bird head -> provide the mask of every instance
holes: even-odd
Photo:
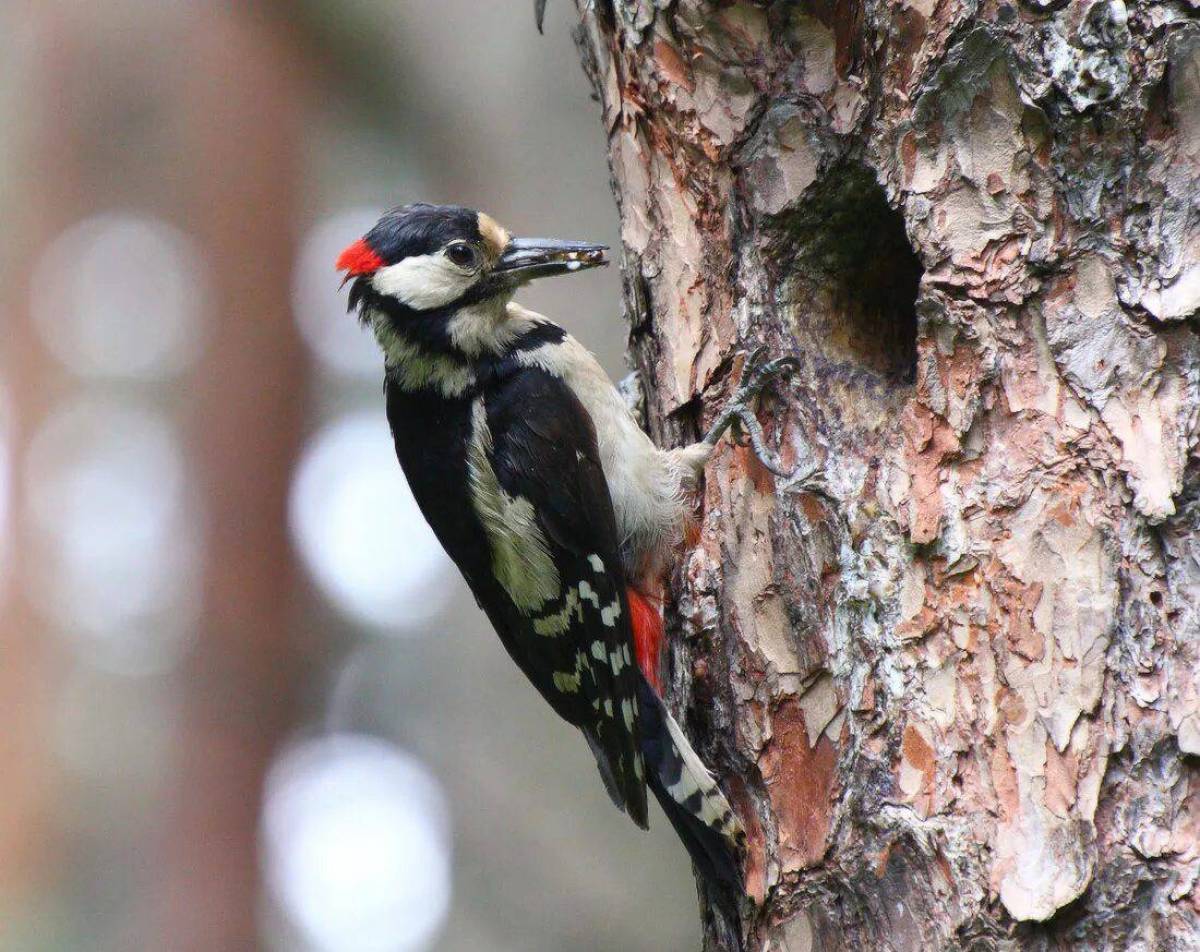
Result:
[[[355,281],[351,306],[368,299],[398,307],[418,315],[437,312],[449,315],[462,308],[497,301],[506,304],[518,287],[538,278],[571,273],[606,264],[605,246],[575,241],[515,238],[487,214],[456,206],[412,204],[389,211],[366,235],[346,248],[337,260],[336,268],[344,273],[346,282]]]

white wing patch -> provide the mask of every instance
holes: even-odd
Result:
[[[581,650],[576,653],[576,661],[574,671],[570,672],[553,672],[552,680],[556,688],[563,693],[575,693],[579,691],[582,683],[583,674],[585,670],[591,675],[591,666],[590,661],[586,653]]]
[[[621,611],[620,598],[616,598],[613,603],[601,609],[601,618],[604,625],[608,627],[615,627],[616,623],[616,619],[620,617]]]
[[[569,588],[565,595],[562,609],[558,612],[550,613],[534,619],[533,626],[535,633],[547,637],[554,637],[568,630],[573,619],[578,622],[582,622],[582,611],[577,588]]]
[[[579,689],[581,682],[581,677],[579,673],[553,672],[553,683],[558,690],[563,693],[576,693]]]
[[[578,588],[579,594],[581,599],[588,601],[598,610],[600,609],[599,595],[586,580],[579,582]]]
[[[582,623],[585,610],[596,610],[605,626],[615,628],[622,611],[620,594],[610,604],[602,606],[598,592],[588,580],[584,579],[573,585],[568,586],[563,596],[561,609],[533,618],[533,629],[537,634],[548,637],[555,637],[567,631],[573,622]],[[591,671],[593,659],[608,668],[614,678],[619,677],[622,671],[631,664],[632,657],[628,643],[609,648],[607,641],[594,639],[588,649],[581,649],[577,654],[575,670],[571,672],[555,672],[552,677],[556,688],[566,693],[576,693],[580,688],[582,674],[585,668]],[[627,728],[631,730],[638,713],[638,706],[635,697],[620,702],[621,714]],[[604,560],[596,553],[587,556],[587,563],[596,575],[603,576],[606,571]],[[606,717],[614,717],[614,706],[612,698],[604,699],[603,710]],[[592,704],[599,711],[600,704],[597,698]]]
[[[473,504],[491,544],[493,569],[498,580],[518,609],[528,615],[540,608],[560,593],[559,576],[531,502],[525,498],[510,496],[500,485],[490,459],[492,440],[482,399],[476,399],[472,409],[472,430],[468,456],[468,476]]]
[[[540,635],[550,637],[556,636],[568,630],[572,620],[582,623],[584,602],[590,603],[600,614],[602,623],[608,627],[615,627],[621,614],[621,603],[619,594],[608,606],[601,606],[599,595],[588,580],[582,580],[576,585],[567,587],[560,610],[535,618],[533,622],[534,631]],[[604,562],[598,554],[590,554],[587,558],[588,564],[597,575],[603,575],[605,571]],[[620,671],[620,663],[618,658],[615,673]],[[607,657],[597,656],[598,660],[605,661]]]
[[[633,700],[627,698],[621,700],[621,707],[622,717],[627,729],[631,731],[634,729],[635,720],[636,704]]]

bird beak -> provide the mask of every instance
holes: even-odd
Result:
[[[521,283],[539,278],[571,273],[608,264],[606,254],[607,246],[583,242],[552,239],[511,239],[494,267],[494,273],[508,275]]]

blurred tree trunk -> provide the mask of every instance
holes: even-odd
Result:
[[[1187,20],[1195,5],[1090,0],[715,3],[702,0],[580,0],[579,47],[602,103],[622,221],[632,353],[646,383],[652,432],[669,444],[699,432],[729,393],[741,367],[735,352],[759,344],[800,355],[803,367],[782,399],[765,402],[760,417],[797,467],[818,463],[826,485],[773,479],[744,449],[722,449],[706,474],[699,540],[684,553],[671,583],[672,699],[734,797],[751,836],[746,878],[759,910],[745,925],[750,950],[1200,949],[1200,465],[1198,461],[1200,250],[1200,26]]]
[[[0,734],[0,776],[4,776],[4,794],[0,799],[0,948],[10,948],[29,934],[38,897],[56,877],[55,862],[63,847],[54,799],[64,784],[53,746],[56,679],[61,676],[60,663],[29,598],[33,583],[25,553],[34,535],[20,506],[20,461],[29,446],[35,423],[50,411],[61,382],[60,371],[36,335],[31,317],[32,295],[27,276],[34,271],[38,254],[56,233],[71,223],[84,178],[64,93],[79,43],[76,32],[41,9],[22,7],[3,22],[24,24],[26,44],[20,76],[26,81],[13,99],[39,92],[45,107],[35,121],[20,122],[15,108],[1,109],[10,135],[7,152],[0,160],[0,176],[6,182],[21,181],[24,188],[3,187],[4,233],[0,240],[4,279],[0,300],[0,402],[0,426],[6,427],[9,473],[8,497],[0,505],[9,517],[0,526],[9,536],[0,543],[0,696],[4,698],[6,726]],[[55,49],[59,56],[31,55]]]
[[[213,331],[189,395],[189,438],[208,520],[202,634],[187,667],[176,787],[169,792],[168,820],[157,895],[143,948],[168,952],[258,948],[261,904],[257,836],[262,784],[271,756],[294,723],[303,656],[289,621],[295,569],[287,533],[286,504],[291,467],[301,447],[306,404],[302,390],[308,367],[286,294],[293,264],[305,92],[300,46],[259,10],[218,5],[198,11],[183,52],[196,64],[178,100],[184,147],[183,175],[193,230],[208,251],[216,293]]]

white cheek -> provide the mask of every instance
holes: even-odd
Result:
[[[372,281],[375,290],[382,294],[394,297],[409,307],[419,310],[428,310],[444,306],[460,298],[475,282],[478,275],[465,273],[452,265],[440,254],[409,257],[395,264],[381,269],[374,274]]]

